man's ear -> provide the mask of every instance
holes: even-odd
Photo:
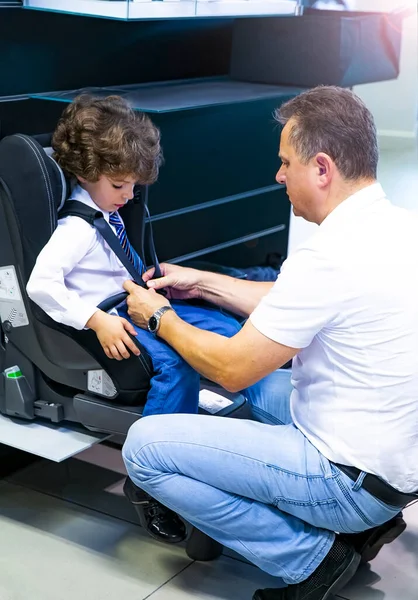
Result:
[[[323,153],[318,153],[315,158],[316,164],[317,170],[318,168],[318,174],[321,176],[329,176],[331,172],[332,166],[332,162],[330,158],[327,154]]]

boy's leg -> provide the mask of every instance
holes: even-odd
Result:
[[[178,316],[188,323],[198,328],[216,333],[227,337],[231,337],[237,333],[241,329],[241,325],[233,316],[223,312],[216,308],[196,305],[190,303],[179,301],[172,301],[172,305]]]
[[[149,332],[134,326],[137,332],[137,338],[151,356],[154,369],[154,374],[151,380],[151,386],[143,413],[143,417],[155,414],[182,413],[196,413],[198,409],[200,376],[194,369],[187,364],[177,352],[162,340]],[[213,331],[222,335],[230,337],[239,331],[241,326],[234,318],[215,309],[196,306],[186,303],[173,301],[172,306],[182,319],[194,326]],[[121,316],[130,320],[125,305],[117,310]]]
[[[199,387],[199,374],[187,364],[178,353],[162,340],[151,333],[137,327],[133,324],[137,332],[137,339],[145,348],[151,357],[153,364],[154,374],[151,380],[151,386],[143,412],[143,416],[148,416],[154,414],[187,413],[196,413],[198,409]],[[120,316],[130,320],[125,305],[117,310]]]
[[[252,386],[242,391],[250,405],[253,419],[261,422],[273,424],[286,424],[292,422],[290,411],[290,395],[293,388],[291,384],[291,371],[286,369],[279,369]],[[183,302],[172,302],[173,307],[180,317],[191,325],[223,335],[230,338],[241,330],[241,325],[235,318],[216,309],[194,305]]]
[[[181,412],[188,413],[196,413],[198,408],[199,376],[170,346],[150,332],[140,329],[133,324],[137,332],[137,338],[151,356],[154,372],[150,382],[150,388],[142,415],[146,417],[150,415]],[[141,524],[152,537],[166,543],[178,543],[186,538],[186,530],[185,526],[178,516],[137,486],[128,478],[125,483],[124,493],[133,505],[138,515]],[[125,306],[118,307],[118,313],[131,322]]]

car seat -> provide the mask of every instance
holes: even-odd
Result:
[[[152,359],[136,340],[142,355],[119,361],[111,360],[106,357],[94,332],[90,330],[79,331],[55,322],[27,297],[26,285],[39,253],[57,226],[58,211],[69,195],[69,186],[61,169],[46,150],[50,143],[50,135],[31,137],[19,133],[0,140],[0,370],[0,413],[27,419],[42,417],[54,422],[69,421],[79,423],[91,430],[125,435],[133,421],[140,418],[152,375]],[[139,230],[143,231],[146,213],[146,190],[138,189],[133,202],[124,209],[124,221],[137,219]],[[239,394],[229,394],[222,390],[222,394],[232,400],[232,404],[220,411],[219,415],[234,415],[244,407],[245,399]],[[202,386],[211,389],[215,386],[208,382]],[[136,249],[143,253],[137,242]]]

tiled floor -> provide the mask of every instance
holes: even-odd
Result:
[[[3,480],[0,484],[0,600],[143,600],[151,596],[154,600],[201,599],[249,600],[257,587],[276,587],[278,581],[232,555],[225,555],[212,563],[197,563],[187,558],[183,546],[171,547],[162,545],[145,536],[139,527],[129,522],[108,516]],[[406,509],[405,516],[409,528],[396,542],[385,548],[370,566],[362,567],[340,597],[352,600],[418,600],[418,505]],[[393,201],[408,208],[418,209],[418,164],[416,152],[383,153],[379,177]],[[121,472],[120,457],[106,451],[103,455],[106,465],[116,472]],[[120,493],[118,489],[114,485],[113,492]]]
[[[143,600],[151,596],[155,600],[186,600],[190,598],[229,600],[250,600],[254,590],[260,587],[280,587],[280,582],[229,552],[218,560],[208,563],[198,563],[188,559],[183,546],[165,546],[147,537],[138,526],[5,481],[0,483],[0,529],[2,541],[0,555],[0,600]],[[397,541],[383,549],[371,566],[362,567],[348,587],[340,593],[340,598],[352,600],[416,600],[418,593],[418,504],[405,509],[405,517],[409,527]],[[112,468],[119,470],[117,457]]]
[[[275,579],[244,562],[226,556],[212,563],[196,563],[187,557],[183,546],[165,546],[145,536],[139,527],[12,484],[0,481],[0,528],[2,541],[0,555],[0,600],[119,600],[141,600],[153,595],[160,599],[179,597],[209,597],[239,600],[249,596],[252,588],[276,585]]]

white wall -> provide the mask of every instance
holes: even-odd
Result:
[[[415,9],[415,14],[405,19],[403,23],[400,74],[397,80],[356,86],[354,90],[365,102],[374,115],[379,135],[379,141],[382,148],[401,148],[405,145],[413,143],[417,133],[418,97],[418,63],[417,32],[417,0],[353,0],[354,8],[362,10],[381,10],[390,11],[401,6],[410,6]]]
[[[418,69],[417,14],[404,20],[402,38],[400,73],[398,80],[357,86],[353,89],[364,101],[373,114],[376,121],[381,149],[392,149],[400,150],[408,148],[416,143],[418,108]],[[351,7],[356,10],[390,11],[400,6],[410,5],[417,10],[417,0],[351,0]],[[297,245],[305,240],[317,227],[291,214],[288,251],[291,252]]]

